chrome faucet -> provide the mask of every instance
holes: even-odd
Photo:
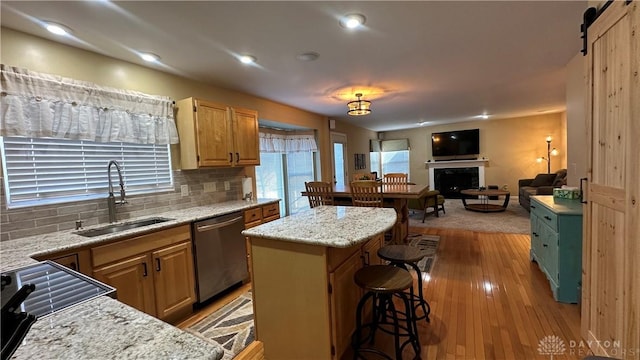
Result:
[[[109,222],[112,223],[116,222],[116,204],[122,205],[128,203],[125,199],[125,195],[124,184],[120,166],[116,160],[111,160],[108,164],[108,170],[107,168],[108,178],[108,184],[109,194],[107,200],[108,204],[109,218]],[[120,195],[120,199],[117,203],[115,200],[111,178],[111,167],[113,164],[116,168],[119,177]]]

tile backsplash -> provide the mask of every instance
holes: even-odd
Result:
[[[243,168],[221,168],[177,171],[173,171],[174,183],[174,191],[151,194],[127,195],[128,204],[116,206],[118,221],[144,216],[151,216],[163,212],[228,201],[241,199]],[[46,205],[14,209],[7,209],[3,184],[0,205],[0,240],[4,241],[65,230],[74,229],[76,220],[81,220],[84,226],[90,226],[104,223],[108,223],[107,191],[103,199],[98,199],[68,203]],[[182,196],[181,185],[187,185],[189,189],[189,196]],[[215,183],[215,192],[208,188],[206,193],[204,187],[204,183]],[[224,182],[229,182],[229,190],[225,190]]]

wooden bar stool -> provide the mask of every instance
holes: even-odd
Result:
[[[407,270],[397,267],[385,265],[370,265],[359,269],[354,276],[354,280],[365,292],[358,304],[356,315],[356,329],[353,336],[354,359],[364,358],[361,353],[374,353],[386,359],[394,359],[401,360],[404,347],[410,343],[413,348],[416,358],[420,358],[420,346],[417,329],[417,325],[413,317],[413,307],[406,291],[413,295],[413,279]],[[395,357],[390,356],[382,351],[373,347],[362,347],[368,341],[371,346],[375,339],[375,334],[377,330],[390,334],[394,336],[394,345]],[[372,306],[371,322],[363,323],[362,317],[369,299]],[[404,304],[404,312],[397,311],[393,301],[394,294],[400,297]],[[363,336],[364,329],[369,329],[367,336]],[[405,314],[404,318],[399,316],[398,313]],[[408,338],[401,343],[401,337]]]
[[[416,295],[412,292],[411,297],[414,312],[415,320],[425,319],[429,323],[430,306],[423,296],[422,279],[422,274],[421,270],[417,265],[420,260],[429,254],[413,246],[405,245],[387,245],[379,249],[377,253],[380,258],[389,261],[391,265],[406,269],[407,265],[411,267],[416,271],[417,275],[418,294]],[[415,315],[417,308],[422,308],[423,315],[419,316]]]

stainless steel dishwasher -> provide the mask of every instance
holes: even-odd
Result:
[[[197,285],[198,303],[203,303],[226,289],[242,281],[248,277],[246,246],[244,237],[241,233],[244,228],[244,219],[242,211],[210,218],[193,223],[194,245],[194,253]]]

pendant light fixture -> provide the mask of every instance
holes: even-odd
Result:
[[[360,92],[355,94],[358,100],[349,102],[347,105],[349,109],[347,113],[348,115],[357,116],[366,115],[371,113],[370,107],[372,102],[361,99],[362,95]]]

